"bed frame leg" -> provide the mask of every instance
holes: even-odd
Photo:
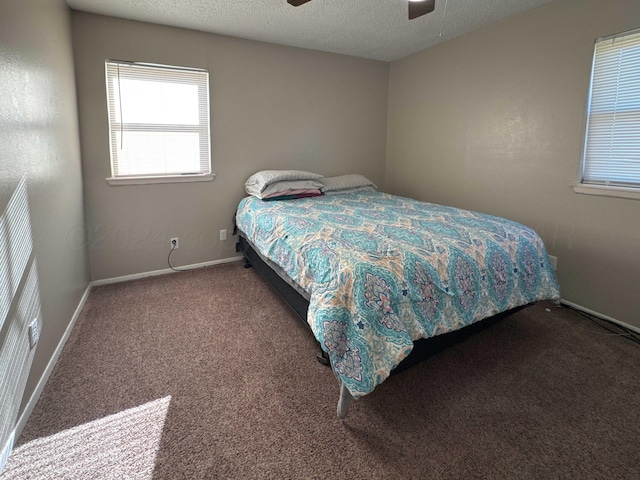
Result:
[[[339,401],[337,407],[337,414],[339,418],[344,420],[348,416],[349,408],[353,398],[348,390],[344,384],[345,383],[341,383],[340,394]]]
[[[326,366],[330,366],[330,360],[329,356],[327,352],[321,350],[320,354],[316,356],[317,361],[322,364]]]

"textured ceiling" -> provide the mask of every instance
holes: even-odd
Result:
[[[66,0],[68,5],[75,10],[210,32],[255,40],[386,61],[393,61],[512,15],[520,13],[550,2],[552,0],[436,0],[436,10],[425,16],[409,21],[407,17],[407,0],[314,0],[299,7],[292,7],[284,0]]]

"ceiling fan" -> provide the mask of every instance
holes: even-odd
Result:
[[[432,12],[435,8],[435,0],[408,0],[408,16],[409,20],[413,19]],[[311,0],[287,0],[287,3],[295,7],[301,6]]]

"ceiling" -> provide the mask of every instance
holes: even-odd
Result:
[[[385,61],[394,61],[502,19],[540,6],[553,0],[436,0],[436,8],[433,13],[408,21],[407,0],[314,0],[299,7],[292,7],[284,0],[65,0],[72,9],[106,15],[221,34],[255,40]]]

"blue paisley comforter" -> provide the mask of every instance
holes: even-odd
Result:
[[[559,288],[542,241],[534,231],[518,223],[501,218],[372,191],[366,191],[279,202],[265,202],[254,197],[244,198],[238,207],[236,221],[238,227],[263,255],[278,265],[310,295],[308,322],[321,346],[329,355],[335,373],[355,398],[371,393],[413,349],[413,341],[453,331],[500,312],[539,300],[559,298]]]

